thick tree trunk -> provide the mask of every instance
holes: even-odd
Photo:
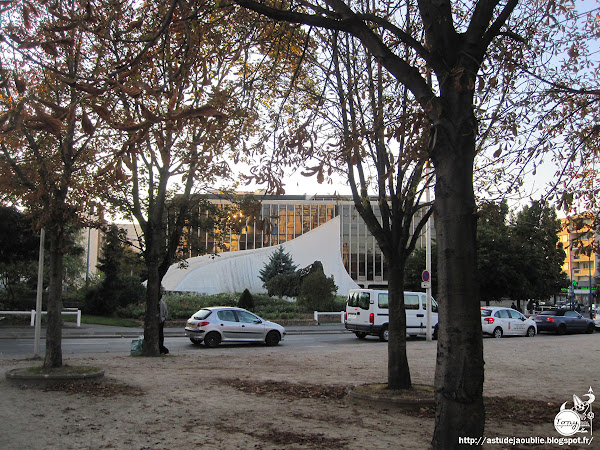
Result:
[[[483,347],[479,304],[476,285],[476,208],[472,182],[476,127],[471,105],[467,104],[462,110],[457,109],[436,127],[437,143],[432,152],[436,173],[435,201],[436,237],[438,252],[438,278],[439,334],[435,380],[436,415],[433,448],[442,449],[459,448],[459,437],[483,437],[484,425],[483,386],[484,372]]]
[[[47,319],[45,359],[43,365],[46,368],[62,367],[62,361],[62,293],[63,271],[63,255],[61,250],[63,245],[63,233],[55,227],[48,229],[48,234],[50,246],[49,253],[49,282],[47,304]]]
[[[162,277],[159,268],[161,259],[160,256],[164,245],[160,246],[164,239],[164,235],[160,234],[160,228],[149,223],[146,232],[146,245],[145,258],[148,274],[146,298],[146,309],[144,325],[144,335],[143,356],[160,356],[159,339],[159,326],[160,320],[158,303],[161,295],[161,287]]]
[[[160,297],[161,280],[158,275],[158,271],[157,267],[150,267],[148,264],[148,274],[146,298],[146,309],[144,325],[144,335],[143,356],[160,356],[159,341],[159,311],[158,304]]]
[[[390,277],[388,283],[389,309],[389,331],[388,354],[388,389],[407,389],[411,387],[411,379],[406,350],[406,317],[404,303],[404,264],[390,264]]]

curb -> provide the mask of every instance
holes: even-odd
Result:
[[[8,370],[5,375],[7,380],[23,384],[41,386],[46,386],[63,382],[74,381],[84,381],[95,380],[104,377],[104,369],[98,369],[84,373],[40,373],[38,374],[29,372],[29,367]]]
[[[435,400],[433,395],[429,396],[424,396],[420,398],[406,398],[400,395],[379,395],[375,393],[360,392],[361,386],[354,386],[350,388],[349,387],[347,396],[348,400],[353,403],[364,403],[369,405],[388,406],[403,408],[416,408],[435,405]]]

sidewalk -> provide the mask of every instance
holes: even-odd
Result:
[[[88,324],[83,324],[78,328],[72,323],[66,322],[63,327],[62,334],[63,339],[90,338],[136,338],[143,335],[143,328],[120,327]],[[332,324],[326,324],[306,326],[292,326],[286,327],[286,335],[297,335],[313,333],[317,334],[340,333],[345,331],[343,323],[334,323]],[[34,327],[0,327],[0,339],[34,339]],[[179,328],[164,328],[165,337],[185,337],[185,333],[183,327]],[[45,327],[41,328],[41,338],[45,339],[46,331]]]

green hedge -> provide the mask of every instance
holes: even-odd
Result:
[[[242,293],[207,295],[201,295],[193,293],[168,293],[162,296],[169,309],[169,319],[173,320],[182,319],[187,319],[200,309],[205,307],[216,306],[237,306]],[[291,319],[295,318],[300,311],[296,303],[281,299],[276,298],[272,298],[265,294],[253,294],[254,304],[253,312],[267,320],[278,318],[284,318]],[[144,320],[145,306],[143,303],[128,305],[119,309],[115,312],[118,317],[131,318],[140,320]]]

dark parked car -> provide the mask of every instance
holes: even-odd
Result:
[[[554,332],[558,334],[575,333],[593,333],[595,328],[594,321],[588,318],[583,317],[581,314],[573,310],[560,309],[556,310],[546,310],[535,316],[535,321],[537,325],[538,332]]]

